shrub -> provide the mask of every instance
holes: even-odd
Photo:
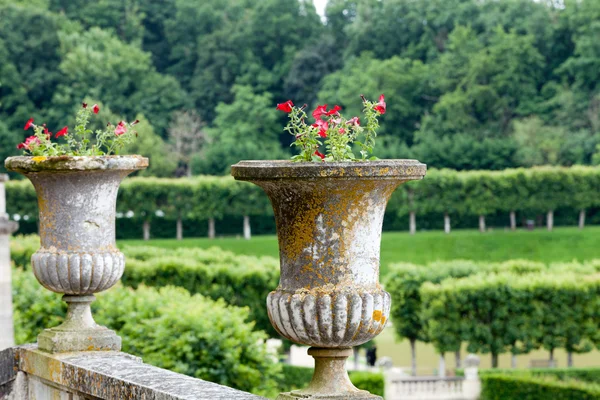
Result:
[[[216,300],[222,298],[229,304],[248,307],[249,311],[248,319],[256,322],[256,327],[275,337],[279,337],[270,323],[266,307],[266,299],[269,292],[277,287],[279,275],[279,263],[275,258],[237,255],[217,248],[203,249],[162,249],[154,247],[125,247],[123,250],[127,257],[127,265],[122,281],[125,285],[135,287],[141,284],[158,287],[172,285],[185,288],[192,294],[198,293]]]
[[[554,377],[543,377],[527,375],[516,376],[510,375],[491,374],[482,376],[482,389],[481,400],[547,400],[551,399],[570,400],[595,400],[600,399],[600,386],[598,385],[573,380],[569,381],[560,381]]]
[[[498,374],[505,375],[516,375],[529,374],[533,376],[550,376],[555,377],[560,380],[577,380],[592,383],[600,384],[600,368],[535,368],[526,370],[518,369],[480,369],[479,372],[480,376],[485,375],[494,375]],[[461,376],[463,373],[461,369]]]
[[[98,295],[98,300],[92,304],[96,321],[117,331],[123,341],[123,351],[140,356],[150,364],[221,384],[260,394],[272,394],[276,386],[276,378],[280,370],[264,344],[265,334],[254,330],[253,324],[245,322],[248,309],[225,305],[224,301],[214,301],[199,295],[191,295],[182,288],[167,287],[158,289],[141,286],[136,290],[118,285],[112,289]],[[16,295],[14,304],[16,336],[19,343],[35,341],[36,336],[44,328],[58,325],[64,315],[65,308],[58,295],[41,288],[31,273],[17,268],[14,272],[13,289]]]
[[[17,267],[28,268],[29,266],[32,254],[40,248],[40,240],[38,235],[20,235],[10,239],[10,246],[11,258]]]

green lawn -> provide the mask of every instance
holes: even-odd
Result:
[[[600,227],[589,227],[582,230],[575,228],[557,228],[551,232],[541,229],[530,231],[521,230],[514,232],[498,230],[482,234],[474,230],[457,230],[447,235],[440,231],[420,232],[413,236],[403,232],[388,232],[383,234],[381,249],[382,274],[386,272],[389,264],[395,262],[410,262],[420,264],[438,260],[459,259],[466,259],[488,261],[500,261],[521,258],[545,262],[581,260],[600,258]],[[216,246],[241,254],[264,255],[278,257],[278,244],[275,236],[256,236],[249,240],[230,238],[220,238],[212,240],[205,238],[191,238],[178,241],[171,239],[159,239],[146,242],[139,240],[121,240],[119,245],[150,245],[170,248],[181,247],[198,247],[205,248]]]

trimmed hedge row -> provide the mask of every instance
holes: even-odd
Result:
[[[307,387],[311,380],[313,375],[313,368],[295,366],[283,364],[283,373],[278,383],[280,391],[286,391],[300,389]],[[349,377],[353,384],[359,389],[366,390],[375,395],[384,396],[385,382],[383,374],[363,371],[349,371]]]
[[[573,380],[569,381],[561,381],[554,377],[545,377],[526,375],[528,374],[518,376],[514,375],[490,374],[481,376],[482,384],[481,400],[547,400],[551,399],[562,400],[595,400],[600,399],[600,385],[587,383]]]
[[[522,260],[514,260],[502,263],[486,263],[456,260],[447,262],[438,262],[423,266],[408,264],[392,264],[385,283],[392,297],[391,316],[397,336],[409,339],[413,345],[416,341],[432,342],[439,352],[456,351],[466,342],[470,352],[491,353],[494,365],[499,353],[523,354],[540,347],[552,352],[559,347],[570,353],[585,353],[600,345],[600,321],[597,317],[600,313],[600,261],[544,264]]]
[[[600,199],[597,195],[600,185],[600,168],[576,166],[571,168],[559,167],[543,167],[497,171],[478,171],[430,170],[424,180],[403,185],[394,193],[387,209],[387,219],[403,217],[411,213],[423,216],[443,214],[462,218],[466,216],[493,216],[500,213],[518,212],[529,217],[561,209],[571,209],[585,214],[585,210],[600,207]],[[174,179],[137,177],[125,180],[119,192],[118,210],[125,215],[132,210],[134,220],[148,222],[158,219],[196,221],[235,216],[272,217],[272,211],[267,197],[259,187],[246,182],[239,182],[230,177],[199,176],[201,177]],[[37,219],[37,203],[32,185],[27,180],[7,182],[7,208],[10,215],[27,215],[30,219]]]
[[[147,362],[153,365],[243,390],[271,396],[276,393],[277,381],[281,368],[268,352],[265,343],[266,335],[254,329],[253,325],[246,322],[249,309],[230,306],[221,300],[215,301],[200,295],[191,295],[183,288],[167,287],[158,289],[140,286],[136,290],[119,285],[98,295],[98,299],[92,305],[96,322],[116,330],[123,341],[123,351],[140,356]],[[20,269],[13,269],[14,318],[17,344],[33,342],[42,329],[58,325],[65,315],[65,305],[57,294],[41,289],[31,272]]]
[[[494,375],[498,374],[505,375],[521,375],[525,373],[535,376],[549,376],[554,377],[560,380],[576,380],[591,383],[595,383],[600,384],[600,368],[596,367],[597,368],[539,368],[527,369],[526,371],[517,369],[479,369],[479,375]],[[461,375],[464,373],[461,369]]]

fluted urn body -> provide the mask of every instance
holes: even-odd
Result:
[[[379,281],[380,244],[383,219],[387,202],[394,190],[405,181],[423,179],[427,166],[415,160],[380,160],[381,161],[333,163],[297,163],[286,161],[244,161],[232,166],[232,174],[236,179],[250,181],[262,187],[271,200],[275,215],[279,243],[281,271],[280,284],[267,298],[269,317],[276,330],[283,336],[297,343],[314,347],[313,353],[329,349],[345,349],[362,344],[376,337],[384,328],[390,313],[390,295],[381,288]],[[297,397],[308,397],[311,390],[297,393]],[[357,395],[348,398],[364,398]]]
[[[10,157],[5,162],[7,169],[23,174],[33,183],[38,197],[39,215],[39,230],[41,247],[31,258],[32,269],[38,281],[46,288],[55,292],[65,294],[63,298],[69,305],[66,321],[61,326],[47,330],[38,337],[40,348],[50,351],[103,350],[114,350],[120,348],[120,341],[114,332],[94,324],[89,307],[94,294],[112,287],[120,278],[123,273],[125,264],[124,255],[117,249],[115,241],[115,217],[117,193],[121,180],[132,172],[148,167],[148,159],[137,156],[104,156],[100,157]]]

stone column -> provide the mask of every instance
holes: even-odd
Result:
[[[463,383],[463,398],[466,400],[475,400],[479,399],[481,392],[481,383],[478,374],[478,369],[480,362],[479,357],[473,354],[469,354],[465,360],[465,366],[464,371],[465,379]]]
[[[0,174],[0,350],[14,346],[14,330],[13,325],[12,302],[11,269],[11,264],[9,242],[9,235],[18,229],[18,223],[9,220],[6,211],[6,207],[4,183],[8,179],[8,175]]]

